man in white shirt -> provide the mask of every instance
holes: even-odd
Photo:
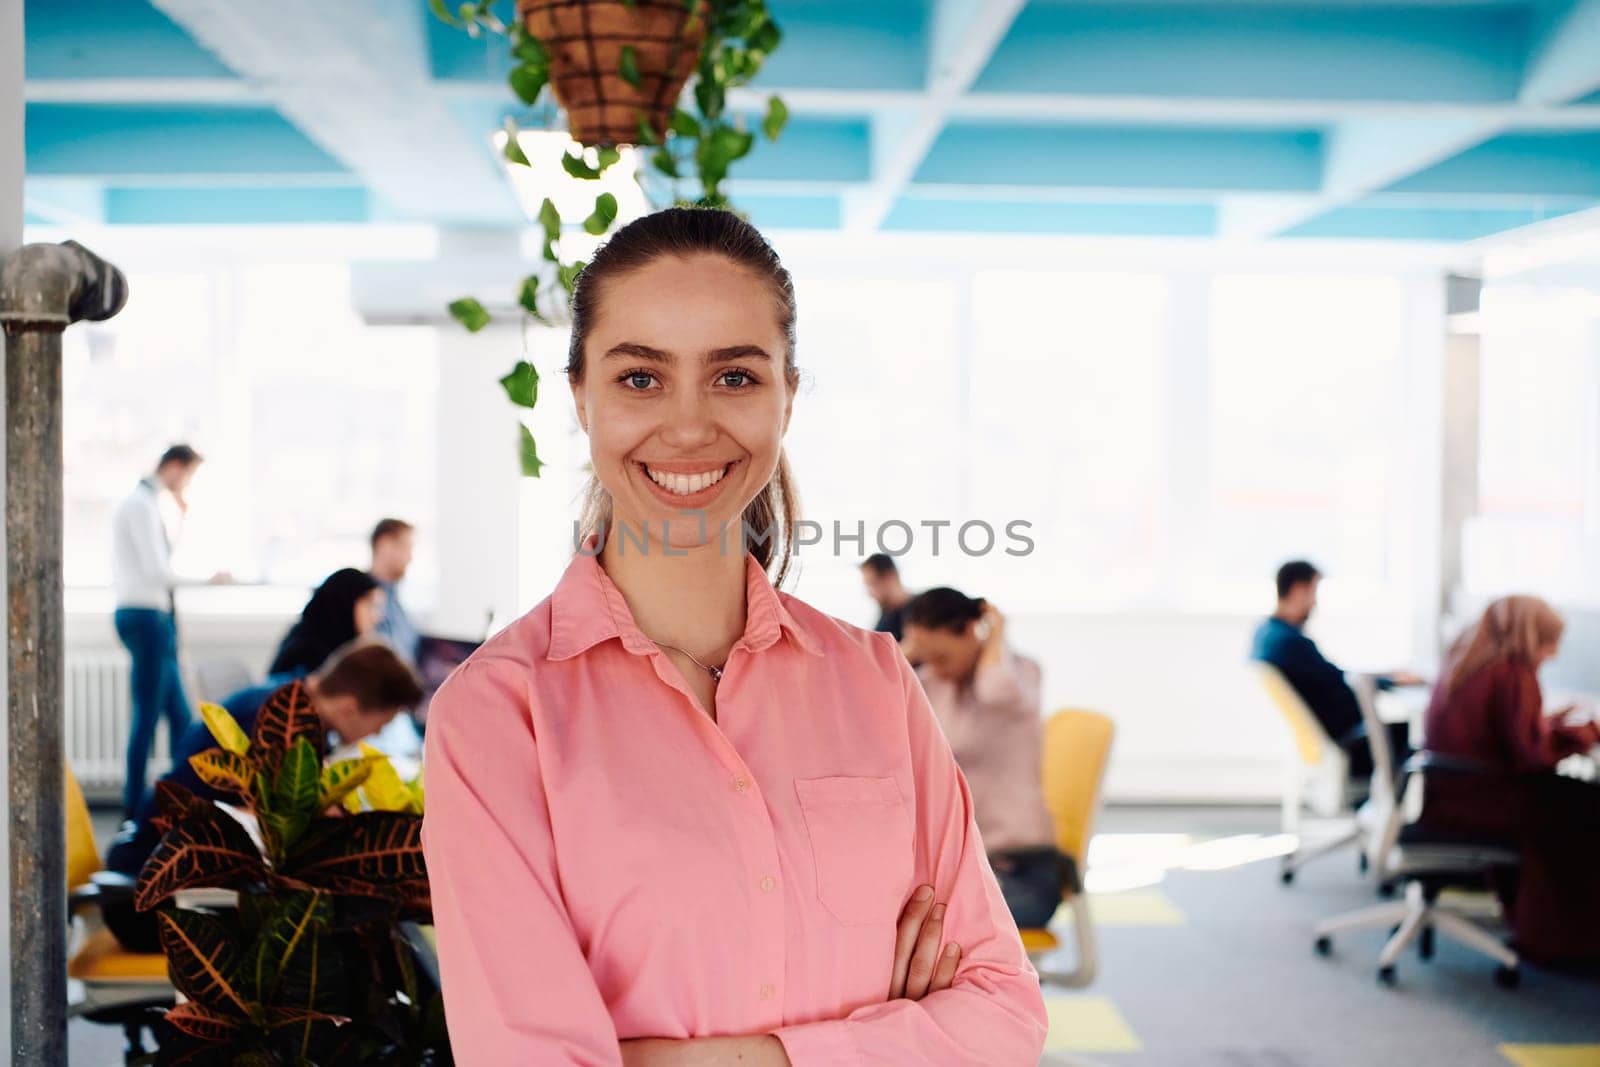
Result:
[[[174,611],[174,589],[180,585],[202,583],[182,578],[171,568],[171,542],[160,512],[159,493],[170,492],[182,516],[188,510],[184,494],[203,458],[191,447],[179,443],[164,452],[153,475],[142,479],[113,515],[112,579],[116,608],[113,621],[118,635],[132,657],[131,683],[133,720],[127,753],[124,805],[129,817],[138,810],[146,787],[145,771],[158,722],[165,717],[174,745],[193,718],[179,669]],[[226,574],[213,577],[211,583],[228,581]]]

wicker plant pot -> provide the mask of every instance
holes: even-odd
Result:
[[[683,0],[637,0],[630,6],[618,0],[518,0],[517,11],[528,32],[542,42],[549,55],[550,84],[559,103],[567,111],[572,138],[585,145],[628,144],[638,141],[639,119],[643,116],[659,138],[664,137],[669,116],[686,81],[697,64],[709,12],[703,0],[697,4],[693,19]],[[637,89],[620,75],[623,46],[632,46],[641,80]]]

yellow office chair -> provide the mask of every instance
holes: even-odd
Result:
[[[172,1006],[175,999],[163,953],[134,953],[123,949],[111,932],[97,919],[100,903],[132,897],[133,879],[102,870],[88,806],[71,768],[65,769],[66,862],[70,920],[75,924],[74,948],[68,964],[70,1016],[81,1016],[94,1022],[122,1026],[127,1037],[126,1063],[144,1055],[142,1032],[154,1020],[157,1010]]]
[[[1282,803],[1282,833],[1299,835],[1302,809],[1307,808],[1324,819],[1345,816],[1362,788],[1350,782],[1348,760],[1343,751],[1330,739],[1305,702],[1279,670],[1266,662],[1253,663],[1269,700],[1284,719],[1289,729]],[[1352,817],[1333,836],[1309,848],[1302,842],[1281,861],[1281,881],[1291,884],[1297,871],[1311,861],[1353,844],[1359,844],[1362,830]]]
[[[1087,868],[1087,852],[1115,730],[1111,718],[1086,710],[1061,710],[1052,715],[1045,725],[1042,766],[1044,796],[1055,825],[1057,848],[1072,860],[1071,879],[1063,888],[1063,899],[1072,909],[1078,965],[1070,971],[1043,966],[1043,959],[1059,947],[1058,939],[1048,929],[1027,929],[1020,931],[1024,947],[1044,981],[1077,988],[1091,984],[1097,969],[1097,948],[1086,891],[1080,874]]]

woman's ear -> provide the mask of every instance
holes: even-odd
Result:
[[[581,430],[588,436],[587,415],[585,400],[585,386],[581,383],[571,383],[570,387],[574,403],[577,420]]]

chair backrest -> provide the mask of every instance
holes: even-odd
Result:
[[[1087,850],[1115,731],[1114,724],[1109,717],[1092,711],[1069,709],[1055,712],[1045,723],[1042,768],[1044,797],[1055,824],[1058,849],[1074,857],[1081,872],[1087,868]]]
[[[240,690],[255,683],[255,679],[248,666],[237,658],[216,657],[199,660],[194,667],[195,697],[202,701],[219,703]]]
[[[1254,660],[1254,665],[1270,700],[1288,724],[1296,751],[1302,763],[1310,768],[1322,764],[1325,749],[1329,742],[1321,725],[1303,699],[1279,670],[1269,663]]]
[[[67,887],[70,891],[88,883],[94,873],[102,868],[96,844],[88,804],[76,778],[69,766],[64,769],[65,778],[66,864]]]

